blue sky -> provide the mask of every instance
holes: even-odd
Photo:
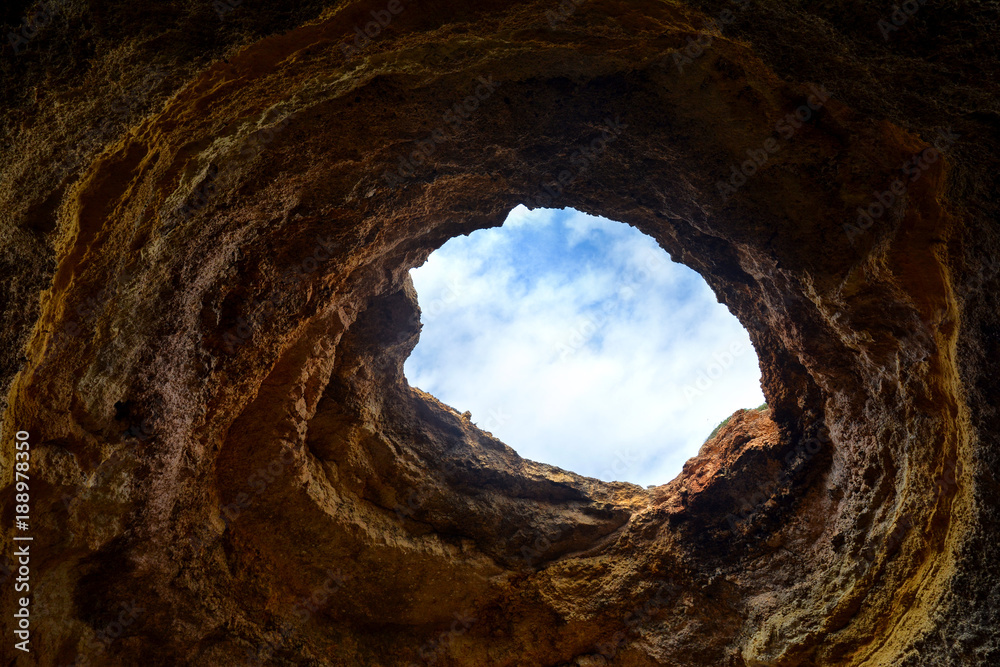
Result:
[[[715,425],[737,409],[763,404],[757,358],[746,332],[697,273],[672,261],[653,239],[627,225],[567,209],[527,209],[521,205],[512,211],[503,226],[452,239],[411,272],[421,306],[423,327],[419,343],[403,367],[408,381],[462,412],[471,410],[473,422],[514,448],[520,455],[592,477],[649,485],[669,482],[698,450]]]

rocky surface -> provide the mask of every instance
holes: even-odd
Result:
[[[2,201],[3,543],[13,544],[15,432],[30,432],[32,653],[22,655],[5,632],[4,657],[17,665],[730,665],[989,665],[999,663],[997,374],[998,208],[997,9],[979,3],[921,4],[905,17],[878,3],[428,2],[309,3],[169,2],[153,6],[66,0],[37,15],[27,2],[7,4],[1,17],[15,37],[4,50]],[[634,225],[702,275],[747,328],[761,360],[768,411],[740,411],[673,480],[653,489],[589,479],[528,460],[403,379],[402,363],[419,335],[419,309],[406,272],[451,237],[498,224],[516,204],[574,208]],[[367,43],[355,38],[375,17],[386,23]],[[17,609],[13,593],[2,598],[5,628]]]

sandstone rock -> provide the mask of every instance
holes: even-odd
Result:
[[[555,2],[190,3],[88,5],[70,0],[4,63],[3,258],[3,541],[13,545],[15,433],[31,433],[31,654],[17,652],[5,632],[4,655],[19,665],[630,665],[989,665],[998,663],[998,387],[998,220],[996,7],[924,4],[896,30],[879,29],[893,11],[857,4]],[[527,460],[406,380],[401,367],[419,334],[419,308],[407,271],[451,237],[498,224],[518,204],[574,208],[634,225],[703,276],[748,330],[760,357],[769,411],[739,411],[675,479],[652,489],[600,481]],[[33,22],[22,2],[3,13],[9,30]],[[16,600],[3,596],[3,616],[10,627]]]

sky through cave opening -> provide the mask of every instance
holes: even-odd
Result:
[[[471,411],[473,422],[515,449],[521,456],[591,477],[650,485],[671,481],[719,423],[737,409],[763,404],[758,360],[747,333],[698,273],[673,261],[654,239],[627,225],[572,210],[518,208],[513,209],[502,226],[451,239],[411,273],[422,308],[420,341],[403,366],[408,381],[461,412]]]

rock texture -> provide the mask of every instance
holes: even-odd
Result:
[[[32,653],[21,654],[5,631],[4,656],[17,665],[302,665],[595,666],[991,665],[1000,663],[997,373],[998,209],[997,8],[972,2],[927,3],[893,21],[893,6],[858,3],[536,1],[295,3],[173,2],[142,5],[65,0],[44,21],[23,1],[2,10],[8,29],[31,35],[4,51],[2,198],[3,543],[12,545],[14,434],[28,430],[31,444]],[[406,272],[451,237],[497,224],[517,204],[574,208],[634,225],[703,276],[749,331],[761,361],[769,411],[738,412],[676,479],[652,489],[595,480],[529,461],[404,380],[401,368],[419,333],[419,309]],[[12,626],[13,595],[3,596],[4,627]]]

